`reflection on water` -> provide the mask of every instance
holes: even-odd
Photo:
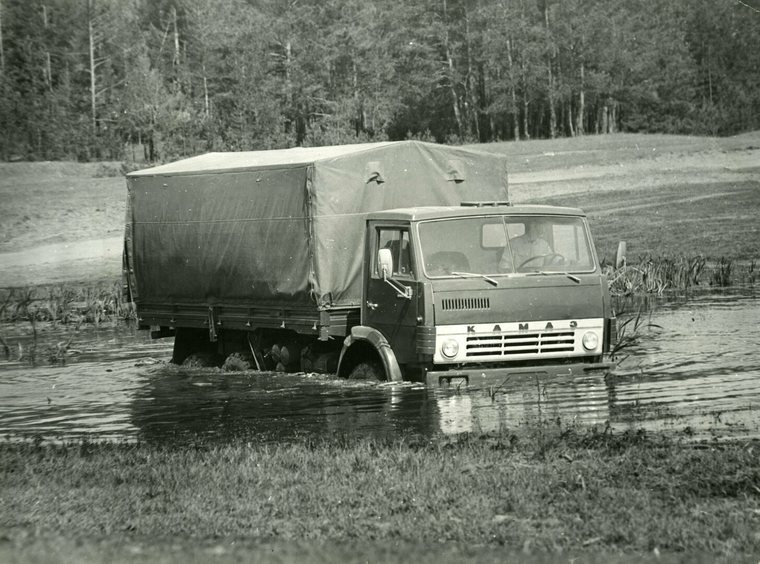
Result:
[[[333,377],[318,375],[258,373],[225,373],[196,369],[188,371],[175,367],[165,366],[150,373],[143,386],[133,397],[131,405],[131,420],[139,430],[138,436],[150,440],[160,440],[165,437],[182,440],[204,437],[227,439],[252,438],[269,441],[309,436],[313,437],[358,435],[379,437],[398,436],[408,432],[430,434],[431,419],[425,416],[428,398],[423,387],[411,385],[372,385],[337,380]]]
[[[508,381],[496,389],[472,390],[465,392],[445,394],[439,390],[436,396],[438,427],[443,433],[480,432],[499,432],[522,425],[529,425],[560,420],[563,424],[581,424],[585,425],[604,424],[609,418],[609,387],[601,376],[574,379],[569,381],[558,378],[554,379],[525,377],[518,380]]]
[[[13,438],[75,439],[84,437],[161,442],[246,439],[272,441],[305,437],[346,436],[401,437],[411,434],[493,432],[541,422],[560,422],[564,425],[611,425],[614,429],[643,428],[654,431],[686,432],[697,437],[760,437],[760,358],[754,350],[760,341],[760,303],[751,287],[716,293],[702,293],[683,298],[660,298],[623,306],[631,312],[642,306],[661,329],[642,332],[640,340],[625,351],[625,358],[612,377],[554,378],[524,376],[484,389],[429,389],[417,384],[377,384],[343,381],[331,376],[295,374],[223,373],[217,370],[179,368],[166,363],[171,354],[171,341],[150,341],[145,335],[123,327],[74,331],[61,329],[40,335],[38,350],[55,350],[56,343],[73,338],[65,364],[30,366],[25,360],[0,361],[0,434]],[[5,327],[0,332],[11,345],[11,358],[15,358],[18,344],[29,350],[31,337],[19,335],[19,327]]]

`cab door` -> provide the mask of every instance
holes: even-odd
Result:
[[[391,346],[400,365],[415,360],[415,341],[417,322],[417,308],[418,298],[421,287],[417,280],[417,264],[411,237],[411,231],[408,223],[388,223],[370,222],[367,237],[367,260],[365,266],[365,284],[364,301],[362,309],[362,324],[379,330],[385,337]],[[390,282],[383,279],[378,268],[378,251],[383,248],[390,249],[393,259],[393,269]],[[400,290],[411,288],[411,298],[405,297]]]

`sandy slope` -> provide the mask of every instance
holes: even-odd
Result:
[[[120,275],[123,240],[120,236],[101,239],[58,243],[39,246],[21,251],[0,253],[0,287],[73,281],[93,281],[107,278],[114,279]]]
[[[511,197],[516,204],[535,198],[584,192],[614,190],[620,188],[645,190],[675,184],[704,184],[712,182],[743,182],[749,180],[760,181],[760,147],[731,152],[716,150],[699,154],[655,156],[649,158],[611,165],[582,165],[552,169],[514,173],[510,175]]]

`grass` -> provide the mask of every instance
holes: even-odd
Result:
[[[758,277],[755,260],[739,264],[722,256],[716,263],[708,264],[704,256],[687,257],[683,256],[669,257],[657,257],[647,256],[630,265],[626,263],[617,269],[608,265],[604,267],[611,294],[618,297],[647,294],[661,295],[667,290],[687,291],[696,287],[726,287],[743,284],[753,285]]]
[[[137,444],[0,444],[0,491],[6,509],[0,514],[0,529],[12,538],[36,539],[59,535],[95,540],[116,536],[178,542],[223,539],[263,542],[275,540],[321,542],[338,539],[348,542],[438,544],[502,547],[556,555],[586,546],[611,553],[650,554],[654,550],[679,553],[690,551],[737,559],[760,551],[760,468],[756,465],[758,443],[694,445],[632,433],[616,435],[604,428],[585,432],[549,425],[519,432],[485,436],[466,435],[456,439],[344,440],[305,441],[275,445],[240,443],[228,445],[198,444],[191,448]]]
[[[587,213],[593,237],[600,255],[612,262],[619,240],[626,240],[629,256],[702,255],[709,260],[718,260],[722,257],[745,261],[760,258],[760,228],[755,219],[754,210],[760,209],[760,182],[751,181],[742,183],[708,183],[701,186],[696,194],[680,185],[664,186],[655,191],[621,190],[606,192],[596,192],[538,199],[538,203],[579,207]]]

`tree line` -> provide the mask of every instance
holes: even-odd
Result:
[[[453,143],[574,136],[622,131],[725,135],[760,127],[760,0],[383,0],[0,0],[0,159],[116,159],[158,161],[209,151],[245,150],[414,138]]]

